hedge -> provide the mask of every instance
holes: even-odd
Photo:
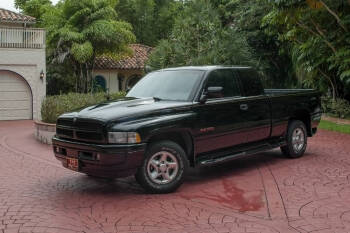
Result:
[[[73,93],[51,96],[47,96],[44,100],[42,104],[41,111],[42,121],[48,123],[56,123],[57,118],[62,114],[66,112],[70,112],[76,110],[89,106],[104,102],[108,100],[116,100],[121,98],[125,96],[125,92],[120,92],[112,94],[108,96],[103,92],[98,93],[90,94]]]
[[[341,118],[349,118],[350,116],[350,105],[348,101],[344,99],[337,99],[333,100],[332,98],[328,97],[323,97],[321,98],[322,102],[322,108],[323,112],[331,116]]]

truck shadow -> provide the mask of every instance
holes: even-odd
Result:
[[[265,152],[234,160],[225,163],[204,167],[190,168],[187,175],[183,186],[191,185],[191,188],[207,184],[208,182],[222,179],[246,176],[254,171],[256,172],[261,167],[271,164],[271,165],[291,161],[283,155],[278,149],[273,151]],[[112,193],[116,194],[120,193],[127,194],[125,193],[134,194],[147,194],[137,183],[134,177],[130,177],[117,179],[109,179],[92,177],[85,175],[81,175],[76,178],[77,179],[76,183],[87,184],[84,188],[84,192],[95,193]],[[184,189],[180,188],[177,192],[180,192]]]
[[[251,156],[234,160],[224,163],[205,167],[191,168],[189,170],[184,183],[175,194],[178,193],[187,192],[191,189],[200,189],[207,186],[210,182],[214,185],[219,182],[226,179],[234,180],[242,180],[242,177],[247,177],[243,180],[256,179],[259,174],[259,168],[269,165],[283,166],[283,164],[288,164],[291,160],[282,155],[279,150],[272,151],[256,154]],[[65,183],[64,190],[56,190],[59,191],[64,191],[77,193],[88,195],[122,195],[126,194],[143,195],[147,195],[147,193],[139,186],[134,177],[130,177],[117,179],[110,179],[91,177],[84,174],[78,174],[74,176],[70,174],[52,182]]]
[[[267,216],[267,206],[264,189],[265,189],[261,175],[261,170],[267,166],[288,166],[292,160],[287,159],[281,154],[279,150],[269,151],[270,152],[260,153],[252,156],[213,166],[190,169],[184,183],[176,192],[164,195],[149,195],[142,189],[133,177],[129,177],[120,179],[107,179],[90,177],[86,175],[68,172],[63,172],[54,179],[52,177],[42,181],[35,187],[31,187],[30,190],[40,190],[40,200],[47,200],[46,205],[61,209],[70,213],[77,212],[84,215],[81,211],[88,208],[91,213],[108,207],[112,213],[131,210],[145,212],[149,211],[150,206],[172,205],[178,202],[180,206],[184,205],[195,206],[199,205],[217,208],[223,208],[240,213],[263,218]],[[101,216],[108,216],[108,213],[101,213]]]

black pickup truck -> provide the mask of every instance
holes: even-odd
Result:
[[[257,73],[253,68],[244,67],[203,66],[201,67],[185,67],[165,69],[149,73],[134,86],[123,99],[92,106],[79,111],[63,114],[58,118],[56,135],[53,139],[53,148],[56,158],[61,161],[64,167],[93,176],[113,178],[135,175],[137,181],[147,190],[154,193],[165,193],[175,191],[181,184],[189,167],[205,166],[219,163],[279,147],[284,154],[291,158],[301,157],[306,150],[307,138],[315,134],[321,117],[320,94],[313,90],[295,90],[264,89]]]

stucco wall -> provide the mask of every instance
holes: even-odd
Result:
[[[41,120],[41,104],[46,94],[46,75],[42,81],[40,78],[40,72],[42,71],[46,74],[45,49],[12,49],[0,48],[0,70],[8,70],[16,73],[23,77],[28,83],[32,91],[33,96],[33,119],[37,120]]]
[[[102,76],[105,78],[106,82],[106,88],[109,93],[114,93],[119,91],[118,78],[118,72],[113,70],[93,70],[92,74],[94,78],[95,77],[98,75]]]
[[[98,75],[99,75],[103,76],[106,80],[106,88],[108,88],[110,93],[114,93],[119,91],[120,90],[125,90],[127,81],[130,77],[134,75],[138,75],[143,76],[144,74],[143,70],[115,70],[111,69],[109,70],[105,69],[107,70],[93,70],[92,74],[94,78]],[[122,87],[119,87],[118,75],[123,77],[122,82]]]

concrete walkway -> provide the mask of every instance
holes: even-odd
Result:
[[[115,180],[96,179],[64,169],[54,157],[51,147],[36,142],[33,135],[33,121],[0,121],[0,232],[39,232],[58,233],[89,232],[93,233],[106,232],[199,232],[203,233],[220,232],[279,232],[283,233],[294,232],[343,233],[350,232],[350,135],[321,131],[315,137],[310,139],[307,152],[303,158],[295,160],[285,159],[278,150],[267,152],[219,166],[202,169],[192,169],[186,182],[176,193],[165,195],[146,195],[132,177]]]

